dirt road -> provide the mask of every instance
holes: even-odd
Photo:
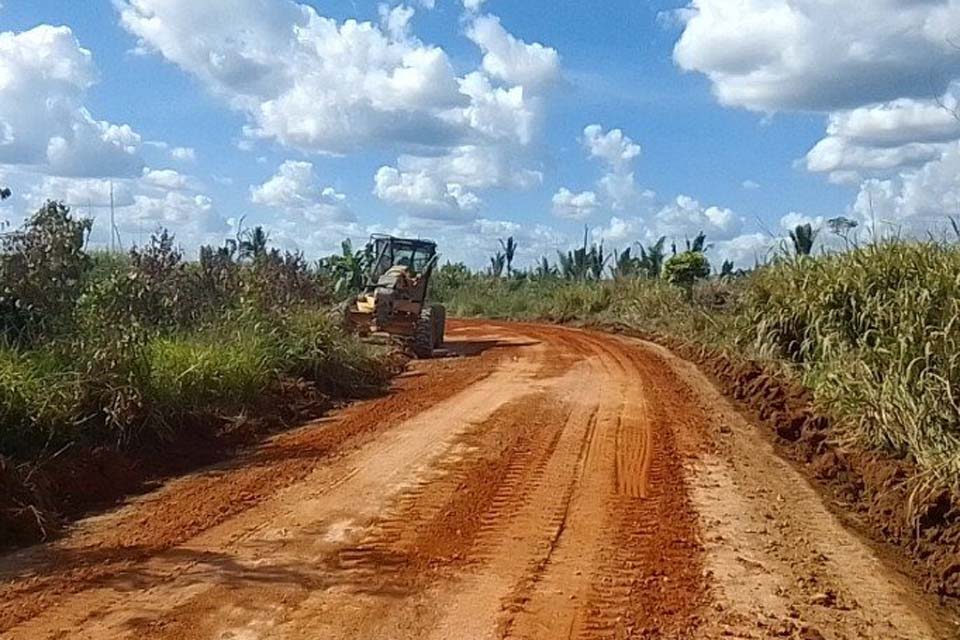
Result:
[[[777,457],[764,435],[740,416],[694,367],[647,343],[571,329],[457,321],[448,337],[462,357],[418,363],[385,398],[365,402],[280,437],[230,463],[174,482],[113,512],[81,523],[63,540],[0,558],[0,638],[316,639],[647,638],[875,638],[912,640],[956,637],[957,627],[873,549],[839,522],[797,471]]]

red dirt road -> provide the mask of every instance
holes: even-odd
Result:
[[[82,522],[63,540],[0,558],[0,638],[316,639],[655,638],[882,638],[910,640],[957,637],[954,622],[833,516],[814,489],[776,454],[760,430],[745,421],[694,367],[649,343],[579,330],[536,325],[454,322],[448,339],[463,357],[417,363],[385,398],[364,402],[278,437],[231,463],[180,479],[109,514]]]

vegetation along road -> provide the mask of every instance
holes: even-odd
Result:
[[[385,396],[362,402],[274,439],[228,464],[177,479],[115,511],[83,521],[58,541],[17,551],[0,560],[0,637],[10,640],[48,638],[198,638],[249,640],[257,638],[879,638],[912,640],[953,637],[954,623],[876,550],[844,526],[797,470],[777,456],[765,433],[744,418],[695,367],[650,343],[588,331],[532,324],[456,321],[448,339],[457,357],[417,362]]]

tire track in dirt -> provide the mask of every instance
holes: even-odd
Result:
[[[681,544],[683,564],[664,563],[678,541],[696,540],[695,519],[683,515],[691,512],[679,468],[660,462],[677,458],[671,431],[677,424],[650,421],[650,392],[635,359],[616,344],[579,331],[576,338],[592,348],[607,384],[600,396],[595,432],[587,452],[561,537],[541,576],[522,598],[524,605],[506,625],[506,636],[522,638],[568,637],[594,638],[626,637],[645,632],[661,634],[686,627],[703,595],[698,544]],[[563,332],[568,341],[574,331]]]
[[[531,324],[451,321],[450,332],[464,359],[426,364],[422,374],[401,381],[397,396],[340,413],[319,434],[316,426],[291,435],[285,446],[256,455],[224,473],[230,487],[259,479],[267,484],[248,506],[229,488],[217,492],[217,475],[185,478],[149,500],[87,525],[61,548],[104,549],[105,568],[87,568],[78,579],[53,577],[58,547],[33,549],[34,564],[0,559],[6,582],[0,589],[0,638],[148,638],[160,640],[347,639],[432,640],[516,638],[678,638],[767,637],[786,628],[789,637],[808,639],[800,625],[780,627],[727,614],[752,610],[755,591],[737,590],[737,581],[779,590],[762,602],[775,602],[784,611],[835,625],[821,637],[838,640],[881,628],[821,614],[818,606],[796,600],[811,594],[790,582],[805,577],[781,562],[777,579],[750,582],[751,575],[729,571],[730,548],[718,561],[717,545],[762,551],[752,534],[721,518],[731,517],[723,496],[705,486],[700,469],[706,460],[713,478],[734,478],[733,469],[717,467],[710,390],[697,387],[664,353],[644,344],[587,331]],[[838,543],[832,571],[865,566],[867,555],[844,531],[794,517],[787,533],[828,534]],[[819,568],[813,575],[844,598],[862,599],[864,581],[884,597],[878,611],[917,616],[913,608],[895,607],[895,589],[881,590],[884,574],[856,581],[827,575]],[[176,525],[175,506],[186,497],[200,502],[199,531]],[[151,542],[122,565],[111,564],[123,539]],[[763,483],[763,470],[783,470],[759,451],[758,469],[739,475],[745,482]],[[280,488],[270,478],[291,461],[311,466],[300,476],[281,475]],[[746,505],[751,522],[764,522],[751,501],[736,493],[730,505]],[[160,506],[172,514],[151,531],[144,522]],[[330,428],[353,421],[357,430],[338,440]],[[744,542],[716,542],[717,531],[744,537]],[[904,639],[927,640],[938,636],[918,631]],[[806,548],[774,535],[773,543]],[[33,577],[30,567],[48,567]],[[728,481],[725,491],[741,491]]]
[[[483,347],[494,347],[468,364],[454,360],[431,363],[398,380],[389,396],[355,405],[341,412],[335,420],[321,419],[307,428],[280,435],[247,456],[172,484],[171,489],[135,500],[134,507],[104,519],[110,526],[79,527],[73,535],[55,543],[11,554],[0,562],[0,633],[54,605],[62,598],[101,582],[126,575],[135,564],[171,548],[260,503],[282,489],[301,480],[325,460],[359,446],[433,404],[478,382],[496,370],[504,354],[492,343]]]

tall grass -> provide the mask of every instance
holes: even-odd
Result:
[[[790,361],[799,369],[819,401],[841,419],[840,439],[852,445],[883,449],[915,460],[927,471],[956,485],[960,476],[960,253],[956,247],[937,243],[886,242],[837,255],[783,262],[757,273],[746,295],[744,313],[755,329],[750,337],[757,351]]]

